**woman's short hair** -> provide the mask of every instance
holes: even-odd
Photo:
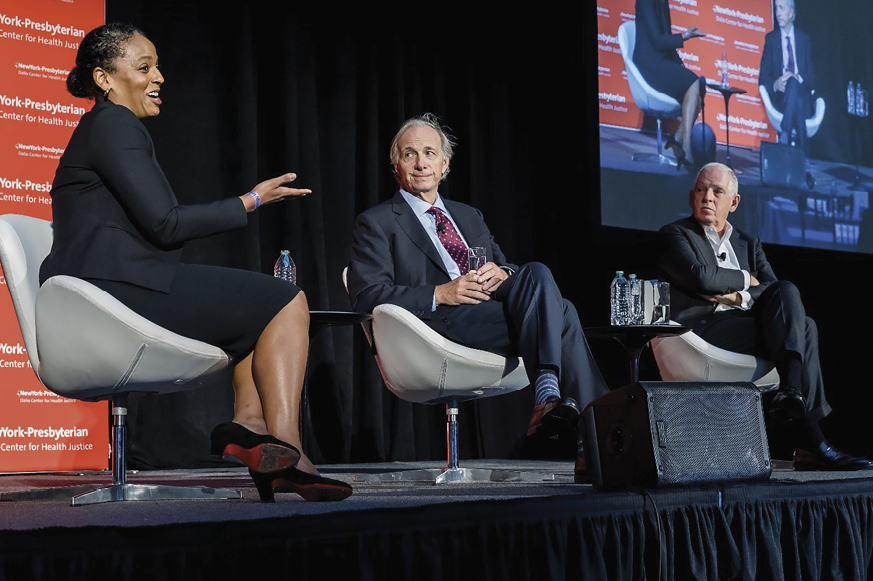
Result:
[[[66,82],[68,92],[76,97],[93,99],[102,93],[101,89],[97,86],[93,79],[93,72],[95,68],[101,68],[110,73],[115,73],[115,61],[124,55],[127,42],[135,35],[145,36],[142,31],[130,24],[110,23],[94,29],[87,33],[79,46],[76,57],[75,66],[70,72]]]

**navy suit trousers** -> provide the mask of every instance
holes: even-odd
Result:
[[[522,356],[530,380],[533,385],[541,369],[553,369],[558,373],[562,394],[575,399],[583,407],[609,391],[588,347],[575,306],[562,297],[549,268],[539,263],[529,263],[521,268],[500,285],[490,300],[476,305],[439,306],[427,324],[443,336],[466,346],[508,356]]]

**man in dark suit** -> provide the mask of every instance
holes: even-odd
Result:
[[[671,319],[687,326],[709,343],[728,350],[759,356],[774,361],[780,376],[780,387],[770,406],[771,414],[777,419],[802,425],[800,436],[806,440],[795,454],[795,470],[848,470],[873,469],[873,462],[851,456],[833,448],[825,440],[817,423],[832,411],[825,398],[819,361],[817,328],[813,320],[807,316],[797,288],[790,282],[778,280],[765,256],[760,240],[732,227],[726,219],[738,206],[740,199],[736,177],[731,169],[721,164],[711,163],[701,169],[688,199],[693,215],[660,228],[664,246],[659,263],[660,278],[671,283]]]
[[[771,103],[783,113],[779,143],[790,143],[794,134],[794,144],[806,152],[807,138],[805,121],[811,112],[812,93],[815,88],[815,72],[813,67],[809,37],[794,27],[795,12],[793,0],[776,0],[775,5],[776,17],[779,28],[766,34],[759,75],[759,85],[765,86],[771,97]]]
[[[536,262],[519,267],[507,261],[485,223],[481,212],[469,206],[441,198],[437,188],[448,172],[453,144],[434,116],[427,114],[407,121],[399,130],[391,146],[391,157],[400,190],[393,198],[362,213],[356,220],[348,278],[351,303],[356,311],[370,312],[384,302],[404,307],[441,335],[467,346],[504,355],[521,356],[537,395],[527,434],[549,436],[566,430],[574,434],[581,406],[609,391],[588,349],[574,306],[562,297],[548,268]],[[477,270],[467,272],[467,247],[485,247],[488,262]]]

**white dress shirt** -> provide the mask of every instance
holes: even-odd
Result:
[[[459,267],[452,257],[450,256],[439,238],[435,216],[427,212],[433,206],[438,208],[455,224],[451,215],[438,193],[434,204],[430,204],[424,200],[400,188],[400,193],[409,205],[429,236],[439,254],[450,277],[453,280],[461,275]],[[455,229],[465,246],[469,247],[460,230],[455,225]],[[432,302],[432,311],[436,311],[436,290]]]
[[[727,222],[724,236],[720,238],[714,226],[704,225],[703,229],[706,237],[713,249],[715,255],[719,262],[719,267],[742,271],[744,279],[744,288],[739,292],[742,299],[741,305],[735,306],[720,304],[716,307],[716,311],[722,311],[734,308],[738,308],[744,310],[748,310],[754,302],[748,290],[751,282],[751,277],[750,273],[740,267],[736,254],[730,242],[730,238],[733,231],[732,225]]]
[[[449,254],[440,240],[435,217],[427,212],[432,206],[439,208],[452,222],[462,242],[468,247],[467,243],[438,193],[436,197],[435,203],[431,205],[424,200],[400,188],[401,194],[412,209],[431,239],[440,256],[451,279],[453,280],[461,275],[459,266]]]
[[[803,83],[803,80],[799,73],[799,63],[797,58],[796,41],[793,24],[788,31],[780,29],[782,48],[782,53],[783,73],[788,72],[789,57],[788,44],[787,39],[790,38],[793,57],[795,65],[795,69],[794,73],[797,78],[798,82]]]

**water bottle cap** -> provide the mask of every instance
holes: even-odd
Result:
[[[281,250],[281,252],[280,253],[284,255],[290,254],[290,251],[288,250]]]
[[[624,271],[618,270],[620,271],[616,271],[616,275],[623,275]]]
[[[628,278],[632,278],[635,279],[636,277],[636,275],[634,274],[630,274],[629,273]]]

